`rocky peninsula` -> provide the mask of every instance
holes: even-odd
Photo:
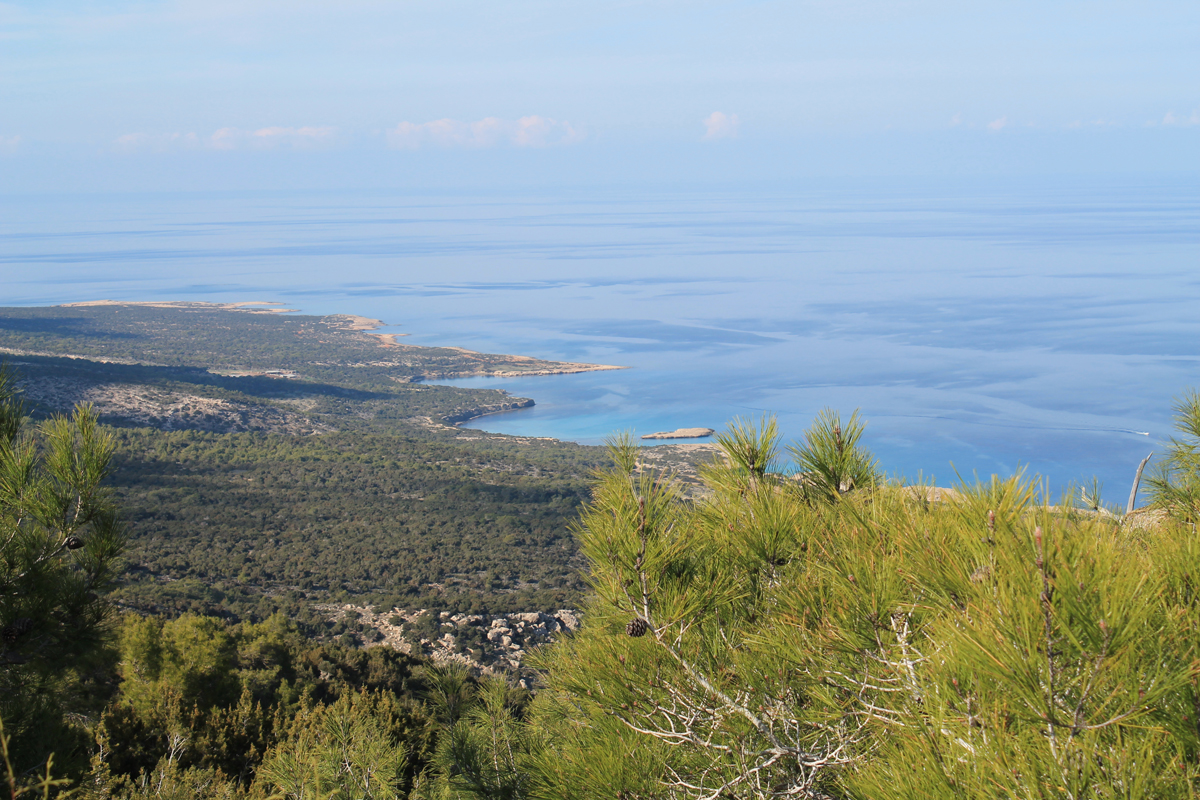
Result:
[[[477,376],[508,378],[623,369],[619,366],[543,360],[531,356],[482,353],[455,346],[430,347],[401,343],[402,334],[377,332],[383,321],[358,315],[304,315],[270,302],[215,303],[179,301],[131,302],[95,301],[48,307],[0,308],[0,358],[22,368],[22,390],[46,413],[68,413],[77,403],[91,403],[107,424],[224,433],[251,431],[303,435],[339,430],[347,419],[368,419],[380,414],[389,418],[421,419],[452,426],[481,416],[530,407],[535,402],[497,389],[464,389],[431,386],[439,380]]]

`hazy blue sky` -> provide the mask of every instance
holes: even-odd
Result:
[[[1200,167],[1200,2],[1110,2],[790,0],[786,2],[557,0],[425,1],[181,0],[174,2],[0,2],[0,192],[47,188],[215,188],[432,184],[526,178],[534,182],[896,174],[1166,173]]]

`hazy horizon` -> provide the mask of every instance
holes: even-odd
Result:
[[[176,2],[157,4],[110,0],[96,3],[0,4],[0,192],[346,189],[417,189],[681,184],[881,177],[1195,176],[1200,168],[1200,63],[1193,44],[1200,8],[1188,2],[952,3],[944,0],[765,2],[695,1],[557,3],[517,0],[485,7],[462,2]]]
[[[1195,383],[1200,113],[1199,4],[1183,2],[953,3],[942,0],[824,2],[439,2],[106,2],[0,5],[0,264],[8,305],[99,299],[281,300],[311,313],[360,313],[403,326],[414,341],[636,366],[619,378],[583,376],[512,387],[539,400],[537,410],[485,423],[500,429],[592,441],[618,427],[719,426],[736,413],[780,412],[788,435],[797,435],[821,406],[863,407],[886,467],[898,472],[1032,468],[1068,482],[1099,474],[1114,488],[1169,426],[1171,398]]]

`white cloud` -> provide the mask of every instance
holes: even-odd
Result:
[[[22,141],[22,136],[16,135],[7,137],[0,134],[0,154],[11,154],[16,152]]]
[[[726,138],[733,138],[737,136],[740,123],[737,113],[728,115],[722,112],[715,111],[702,121],[707,131],[702,139],[709,141]]]
[[[403,122],[387,132],[389,146],[400,149],[417,149],[426,145],[445,147],[485,148],[505,143],[520,147],[540,147],[573,143],[582,139],[583,135],[569,122],[533,115],[513,121],[490,117],[473,122],[465,122],[449,119],[442,119],[424,123]]]
[[[1009,124],[1006,115],[987,123],[988,130],[996,131],[1001,130]]]
[[[1164,126],[1177,126],[1184,127],[1200,125],[1200,109],[1194,110],[1189,117],[1178,116],[1172,112],[1167,112],[1160,123]]]
[[[535,115],[523,117],[517,120],[513,143],[518,146],[527,146],[540,147],[555,143],[572,143],[581,139],[582,135],[568,122],[561,122]]]
[[[963,121],[961,113],[955,113],[948,124],[952,127],[956,127],[961,125]]]
[[[273,126],[251,131],[245,131],[235,128],[222,128],[212,134],[208,139],[207,146],[221,150],[248,149],[271,149],[279,147],[294,149],[314,149],[331,144],[337,129],[331,127],[302,127],[298,128]]]

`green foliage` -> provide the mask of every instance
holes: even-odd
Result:
[[[872,798],[1191,797],[1200,785],[1200,726],[1195,678],[1199,536],[1191,525],[1133,536],[1110,517],[1081,515],[1040,503],[1036,481],[1017,476],[962,485],[954,499],[931,504],[925,487],[878,486],[871,492],[846,492],[836,470],[828,471],[826,502],[813,503],[812,484],[751,475],[742,460],[727,452],[728,464],[706,472],[707,496],[685,502],[666,476],[632,475],[620,467],[600,477],[578,531],[596,592],[580,632],[537,656],[549,683],[530,711],[531,797],[868,797]],[[805,439],[811,452],[835,453],[838,420],[828,414]],[[744,452],[770,452],[771,431],[760,428],[730,442]],[[844,450],[856,450],[860,427],[853,423]],[[874,474],[865,469],[854,482],[873,486]],[[860,450],[850,464],[872,464]]]
[[[93,728],[95,746],[91,771],[84,783],[90,797],[176,796],[195,786],[210,783],[213,797],[249,793],[264,797],[274,790],[264,781],[255,782],[265,757],[274,752],[277,764],[297,764],[312,742],[335,742],[323,725],[335,725],[349,744],[383,726],[388,740],[406,754],[398,781],[406,786],[427,765],[433,751],[435,726],[418,700],[426,691],[415,660],[388,648],[350,649],[305,639],[294,624],[277,615],[257,624],[236,624],[191,615],[165,620],[127,615],[120,634],[120,688]],[[379,749],[378,742],[360,753],[372,753]]]
[[[209,708],[216,705],[226,705],[237,696],[239,687],[234,671],[237,653],[234,639],[220,621],[213,618],[186,615],[165,624],[159,619],[131,617],[121,631],[122,679],[122,695],[141,710],[149,710],[164,697],[174,695],[184,707]]]
[[[516,710],[523,705],[524,693],[514,689],[502,678],[494,677],[483,681],[471,705],[451,724],[444,728],[429,771],[415,793],[418,797],[451,799],[516,800],[527,796],[529,779],[525,764],[529,739],[525,726],[517,716]]]
[[[730,580],[722,581],[712,569],[701,542],[694,537],[691,520],[680,509],[681,494],[678,485],[646,470],[630,476],[623,467],[599,474],[584,525],[576,529],[582,552],[591,566],[586,579],[596,593],[614,607],[623,607],[649,624],[667,625],[717,605],[730,604],[741,592]]]
[[[638,734],[602,710],[598,704],[580,705],[573,694],[559,690],[543,689],[530,706],[530,753],[526,762],[531,779],[529,797],[539,800],[559,800],[564,797],[582,800],[646,800],[662,796],[659,778],[664,773],[665,751],[655,742]]]
[[[802,483],[812,496],[824,501],[834,500],[857,488],[870,488],[880,483],[881,475],[877,462],[868,452],[857,446],[866,427],[856,410],[843,427],[838,411],[823,409],[810,429],[805,433],[803,445],[793,445],[790,450],[801,471]]]
[[[429,712],[443,728],[452,728],[462,719],[476,700],[476,687],[468,669],[463,664],[449,663],[442,665],[429,665],[423,668],[420,673],[426,684],[424,696],[427,703]]]
[[[936,518],[892,526],[908,549],[901,562],[911,574],[911,584],[936,599],[923,614],[914,606],[902,619],[922,635],[910,638],[910,656],[891,655],[902,702],[885,704],[896,723],[883,748],[848,783],[869,797],[953,796],[1190,797],[1197,772],[1184,763],[1195,758],[1194,712],[1181,711],[1194,697],[1192,663],[1196,653],[1189,600],[1183,605],[1164,591],[1176,566],[1165,561],[1180,544],[1161,537],[1134,543],[1108,522],[1071,520],[1025,504],[1011,527],[998,523],[990,529],[984,515],[949,526]],[[1008,496],[1033,495],[1014,479]],[[976,491],[976,505],[986,494]]]
[[[1184,394],[1174,405],[1175,417],[1175,427],[1181,436],[1170,440],[1167,456],[1160,462],[1157,473],[1147,479],[1152,503],[1179,520],[1193,524],[1200,521],[1200,392],[1193,390]]]
[[[182,769],[176,762],[164,761],[137,781],[123,781],[117,786],[108,786],[102,794],[83,795],[87,798],[121,798],[125,800],[192,800],[203,798],[207,800],[241,800],[247,796],[235,782],[229,780],[218,770],[191,767]]]
[[[758,422],[737,417],[731,422],[726,431],[717,434],[716,440],[722,450],[735,467],[753,480],[761,479],[775,468],[779,453],[779,438],[777,420],[772,416],[765,416]]]
[[[114,484],[132,525],[129,554],[133,566],[118,596],[140,610],[171,614],[188,611],[262,620],[278,609],[300,617],[302,600],[349,602],[470,612],[551,610],[576,605],[582,583],[573,564],[577,547],[565,528],[587,493],[586,476],[597,455],[575,445],[474,444],[402,430],[386,433],[337,433],[314,437],[162,431],[117,430]]]
[[[2,719],[0,719],[0,756],[3,760],[4,771],[0,779],[0,790],[5,790],[11,800],[18,800],[23,797],[29,800],[39,796],[45,800],[51,797],[62,798],[70,796],[72,792],[61,790],[71,782],[64,778],[54,778],[53,755],[47,758],[43,771],[37,774],[21,773],[15,768],[10,752],[11,737],[6,733]]]
[[[608,454],[618,469],[625,473],[631,473],[637,468],[637,447],[633,431],[628,430],[605,438],[605,444]]]
[[[1097,478],[1093,478],[1091,482],[1077,487],[1069,486],[1066,492],[1065,505],[1077,505],[1084,510],[1096,513],[1115,514],[1123,512],[1121,508],[1113,504],[1105,504],[1102,499],[1103,495],[1103,484]]]
[[[61,764],[69,761],[79,737],[63,717],[65,709],[89,709],[95,674],[105,656],[102,648],[112,607],[105,595],[114,583],[125,534],[107,489],[101,484],[108,475],[114,446],[111,435],[99,426],[89,407],[79,406],[71,417],[53,417],[32,430],[21,422],[22,405],[16,397],[12,374],[0,368],[0,531],[0,710],[13,736],[11,757],[21,771],[43,763],[57,750]]]
[[[0,441],[10,443],[14,441],[20,431],[25,415],[25,405],[20,398],[17,383],[17,375],[6,362],[0,362]]]
[[[345,694],[331,705],[305,709],[292,723],[293,731],[288,740],[272,751],[259,769],[258,780],[279,792],[277,796],[291,800],[396,800],[404,796],[403,787],[406,755],[403,745],[391,735],[386,718],[386,701],[366,695]]]

